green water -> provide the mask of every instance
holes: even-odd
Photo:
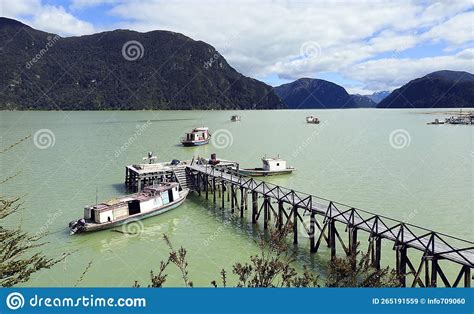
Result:
[[[252,226],[249,220],[232,216],[228,210],[215,209],[202,198],[193,195],[180,207],[166,214],[144,220],[141,232],[134,236],[111,231],[106,231],[80,236],[68,236],[67,223],[81,216],[83,206],[95,203],[96,187],[101,201],[123,194],[124,165],[140,162],[148,151],[154,151],[159,160],[188,159],[198,155],[207,157],[215,151],[219,157],[239,161],[243,167],[259,166],[261,156],[279,154],[298,170],[293,175],[269,178],[271,182],[355,206],[473,241],[473,186],[474,128],[469,126],[425,125],[429,121],[446,116],[441,114],[424,114],[415,110],[361,110],[291,111],[178,111],[100,112],[2,112],[0,123],[2,148],[29,134],[45,128],[54,133],[54,146],[40,140],[35,145],[33,137],[1,157],[2,178],[19,172],[18,176],[2,186],[2,195],[24,195],[24,209],[6,221],[11,227],[19,225],[32,234],[49,233],[42,251],[49,256],[58,256],[63,252],[73,252],[71,256],[53,268],[34,275],[28,285],[35,286],[70,286],[75,284],[88,264],[93,263],[79,286],[129,286],[136,280],[147,284],[150,270],[158,268],[159,262],[167,256],[167,249],[161,235],[166,232],[175,246],[183,246],[188,250],[191,280],[198,286],[209,286],[210,280],[217,279],[222,268],[229,270],[234,262],[247,260],[249,255],[259,251],[255,241],[263,226]],[[195,148],[184,148],[178,144],[183,133],[196,126],[207,126],[221,142]],[[318,254],[308,254],[308,240],[304,239],[295,249],[298,255],[298,265],[308,264],[317,272],[323,272],[329,251],[323,246]],[[182,285],[178,272],[170,269],[168,286]],[[387,242],[383,255],[383,264],[392,264],[391,247]],[[311,125],[304,122],[308,114],[318,115],[323,124]],[[234,124],[228,120],[232,114],[242,115],[242,121]],[[401,142],[390,141],[390,134],[396,130],[393,136],[400,135]]]

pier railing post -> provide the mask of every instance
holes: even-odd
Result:
[[[258,209],[258,197],[257,192],[253,191],[252,192],[252,222],[254,225],[257,221],[256,220]]]
[[[406,245],[399,243],[395,245],[396,255],[396,272],[400,279],[400,284],[401,282],[402,287],[406,287],[406,277],[407,253],[407,249]]]
[[[315,224],[316,220],[315,214],[311,208],[310,225],[309,235],[310,237],[310,252],[313,253],[315,252],[315,238],[316,228]]]
[[[298,243],[298,225],[297,221],[298,215],[297,209],[299,208],[297,206],[293,206],[293,234],[294,236],[293,243],[296,244]]]
[[[268,216],[269,206],[268,201],[269,203],[269,198],[268,196],[264,196],[263,211],[264,209],[264,229],[267,229],[268,227]]]
[[[329,245],[331,252],[331,259],[335,258],[336,256],[336,235],[335,224],[335,220],[331,218],[329,218],[328,226],[329,240]]]
[[[278,204],[278,213],[277,226],[278,230],[281,230],[283,226],[283,217],[284,205],[283,201],[279,201]]]
[[[465,267],[464,278],[464,287],[467,288],[471,287],[471,268],[467,266],[463,266]]]

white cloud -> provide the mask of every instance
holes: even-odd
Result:
[[[214,45],[238,71],[253,77],[264,77],[276,74],[285,79],[294,79],[304,76],[314,77],[318,72],[327,71],[349,73],[353,75],[354,71],[347,71],[353,66],[384,54],[393,54],[394,59],[398,57],[398,53],[421,44],[427,40],[441,39],[459,43],[466,35],[465,18],[459,19],[460,14],[472,5],[467,1],[427,3],[406,1],[402,3],[396,2],[363,1],[351,2],[336,1],[332,2],[246,1],[231,2],[215,1],[176,1],[168,2],[148,0],[140,2],[139,6],[136,2],[125,2],[115,6],[110,12],[124,20],[120,27],[146,31],[157,29],[173,30]],[[306,57],[301,55],[300,51],[302,44],[315,41],[320,48],[320,54],[315,57]],[[442,30],[450,27],[452,34],[447,37]],[[419,32],[431,29],[433,31],[423,37]],[[459,29],[463,29],[457,35],[453,34]]]
[[[72,0],[71,3],[71,8],[76,9],[81,9],[93,7],[105,4],[110,4],[119,3],[123,1],[117,0]]]
[[[37,29],[66,36],[71,35],[79,35],[94,33],[94,28],[92,24],[81,20],[65,10],[62,6],[45,5],[39,0],[22,0],[4,1],[2,0],[2,15],[8,17],[17,19]]]
[[[437,25],[432,28],[421,37],[429,39],[436,41],[440,41],[442,40],[450,42],[454,44],[462,44],[473,40],[474,34],[474,12],[467,12],[458,15],[439,25]]]
[[[374,91],[381,90],[392,90],[399,87],[411,80],[441,69],[474,72],[474,49],[466,49],[454,55],[422,58],[416,59],[410,59],[404,58],[400,59],[394,58],[389,58],[369,61],[358,64],[347,70],[345,74],[352,78],[365,83],[366,85],[365,89]]]

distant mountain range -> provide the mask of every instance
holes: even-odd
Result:
[[[290,109],[325,109],[348,108],[356,108],[357,106],[354,100],[343,87],[331,82],[319,79],[302,78],[290,83],[281,85],[274,88],[275,92],[281,97],[286,106]]]
[[[57,35],[36,30],[14,19],[0,18],[0,39],[3,45],[0,50],[0,109],[19,110],[91,110],[120,109],[129,110],[152,109],[301,109],[368,108],[432,108],[474,107],[474,75],[467,72],[449,71],[438,71],[412,81],[390,93],[386,91],[377,92],[371,95],[349,95],[343,87],[331,82],[319,79],[303,78],[274,88],[258,80],[244,76],[231,67],[214,47],[201,41],[196,41],[181,34],[167,31],[155,31],[144,33],[126,30],[118,30],[83,36],[63,38]]]
[[[378,104],[376,108],[451,108],[474,107],[474,75],[470,73],[461,71],[448,71],[444,70],[431,73],[423,77],[411,81],[399,88],[395,90]]]
[[[36,30],[15,20],[0,17],[0,40],[3,46],[0,52],[0,109],[92,110],[103,109],[277,109],[285,107],[270,85],[244,76],[231,67],[215,48],[201,41],[196,41],[181,34],[165,31],[155,31],[144,33],[126,30],[119,30],[84,36],[63,38],[57,35]]]
[[[343,87],[331,82],[319,79],[303,78],[290,83],[285,84],[275,87],[275,91],[282,99],[289,109],[330,109],[353,108],[375,108],[380,101],[390,93],[388,91],[376,92],[370,95],[348,94]]]
[[[374,92],[373,94],[369,95],[364,95],[369,98],[374,102],[377,104],[379,103],[391,93],[388,91],[380,91],[378,92]]]

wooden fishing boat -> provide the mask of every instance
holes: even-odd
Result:
[[[182,138],[181,142],[183,146],[198,146],[208,144],[210,140],[211,136],[207,127],[201,127],[193,129],[191,132],[185,134],[185,138]]]
[[[84,217],[69,223],[71,234],[102,230],[118,226],[134,220],[139,220],[161,214],[180,206],[184,201],[188,194],[188,189],[179,190],[179,184],[175,182],[169,182],[145,187],[141,192],[121,197],[108,202],[98,203],[84,208]]]
[[[262,157],[262,164],[263,164],[261,168],[249,168],[239,169],[238,171],[241,175],[252,176],[268,176],[275,175],[290,174],[296,169],[287,165],[286,161],[278,157],[272,158]]]

